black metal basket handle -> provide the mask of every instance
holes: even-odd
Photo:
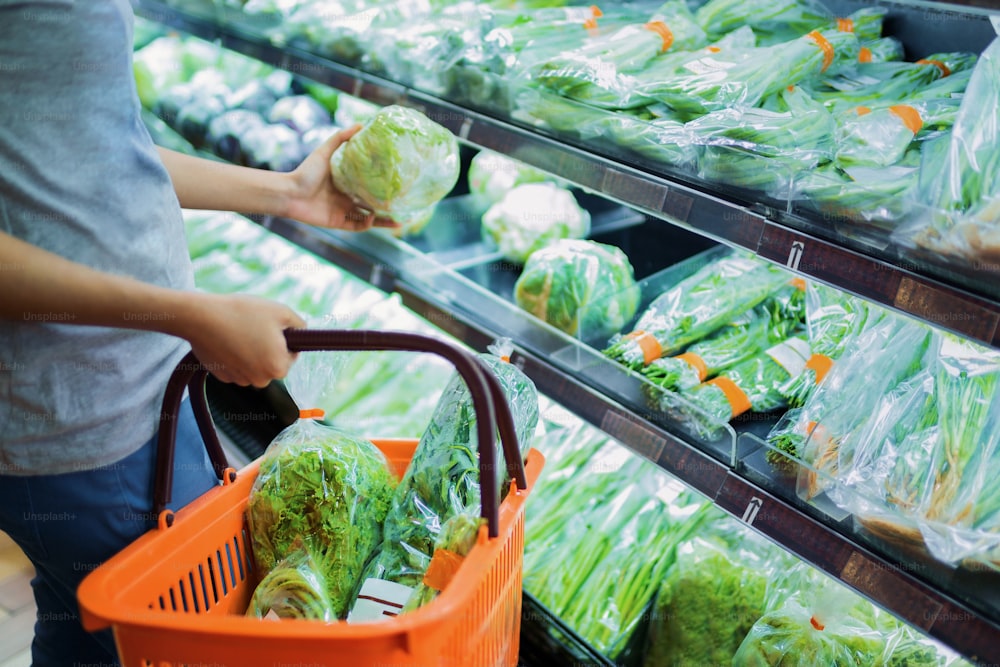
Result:
[[[451,362],[465,382],[470,392],[477,420],[482,516],[488,523],[490,537],[498,536],[499,520],[499,494],[493,434],[499,432],[508,474],[520,489],[527,489],[527,481],[518,443],[513,419],[503,390],[494,374],[489,372],[476,356],[452,344],[422,334],[365,330],[297,330],[285,331],[289,351],[297,352],[320,351],[359,351],[384,350],[426,352],[435,354]],[[157,443],[157,459],[154,492],[154,512],[158,516],[170,501],[173,481],[173,466],[178,414],[184,389],[188,388],[194,415],[217,476],[222,479],[228,467],[226,457],[218,438],[207,403],[204,385],[209,371],[190,352],[179,364],[170,378],[164,397]]]

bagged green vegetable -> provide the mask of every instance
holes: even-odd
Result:
[[[616,247],[587,240],[563,239],[552,243],[532,253],[514,287],[514,297],[518,306],[568,334],[587,339],[600,339],[620,330],[634,315],[638,307],[639,295],[632,267],[624,253]]]
[[[459,177],[458,143],[453,134],[418,111],[397,105],[382,108],[361,130],[334,152],[330,160],[333,183],[338,189],[378,215],[392,219],[403,225],[405,231],[416,231],[429,221],[435,205],[453,189]]]
[[[758,619],[740,645],[732,659],[732,667],[813,667],[817,665],[832,667],[857,667],[861,665],[874,665],[885,649],[885,641],[882,633],[870,623],[872,615],[867,602],[840,584],[824,579],[813,586],[790,595]]]
[[[804,321],[803,288],[791,284],[722,327],[709,336],[688,347],[683,354],[671,357],[662,357],[653,361],[642,370],[643,374],[652,384],[643,386],[650,393],[658,390],[679,391],[688,390],[734,365],[752,357],[789,336]]]
[[[948,256],[982,262],[992,262],[1000,257],[1000,195],[1000,36],[983,51],[977,61],[953,126],[950,140],[942,160],[925,160],[920,169],[928,176],[920,182],[919,200],[928,207],[910,223],[899,229],[893,239],[911,247],[915,246]]]
[[[532,253],[559,239],[583,239],[589,234],[591,219],[589,212],[578,204],[572,192],[553,183],[528,183],[511,188],[498,202],[489,207],[482,217],[482,232],[484,237],[492,241],[506,259],[519,264],[525,263]]]
[[[704,337],[761,302],[788,280],[788,274],[769,263],[758,260],[746,253],[733,253],[710,263],[660,294],[643,313],[629,334],[616,334],[608,342],[604,354],[630,368],[639,370],[661,356],[678,352],[688,345]]]
[[[469,531],[457,530],[463,526],[469,527],[477,521],[481,511],[478,445],[476,438],[476,417],[469,391],[461,377],[455,374],[444,391],[406,471],[391,500],[391,505],[383,524],[383,537],[363,574],[361,587],[350,600],[350,622],[367,622],[385,619],[385,611],[412,610],[434,597],[422,584],[435,587],[425,576],[437,556],[435,549],[446,526],[453,537],[444,536],[446,542],[466,542],[453,536],[469,535]],[[531,380],[506,359],[512,347],[509,340],[503,339],[493,346],[490,353],[478,355],[481,361],[498,379],[510,407],[522,456],[527,454],[538,419],[538,394]],[[499,441],[493,443],[497,463],[504,460]],[[509,480],[505,473],[499,487],[502,496],[508,490]],[[388,607],[372,601],[372,597],[393,601],[396,607]],[[449,550],[466,548],[453,544]]]
[[[797,407],[802,405],[817,385],[821,383],[829,369],[850,345],[854,337],[862,331],[868,321],[869,309],[867,302],[811,280],[807,287],[805,299],[805,318],[811,355],[804,370],[779,389],[791,406]]]
[[[802,335],[793,335],[750,358],[735,365],[708,381],[680,394],[681,401],[676,400],[675,396],[665,392],[657,395],[653,407],[667,413],[692,426],[699,434],[710,437],[721,425],[747,412],[763,413],[786,406],[786,400],[779,390],[780,386],[803,371],[810,354],[808,343]]]
[[[246,510],[256,572],[263,578],[297,549],[304,549],[325,583],[325,592],[336,619],[344,618],[359,584],[362,570],[382,539],[382,524],[389,510],[396,481],[385,457],[369,440],[323,423],[303,412],[304,416],[280,432],[264,452],[257,477],[252,487]],[[326,353],[310,353],[297,361],[290,371],[287,382],[292,397],[301,405],[311,397],[321,395],[335,364]]]
[[[252,617],[263,619],[304,619],[331,622],[336,620],[336,615],[327,593],[327,582],[300,539],[291,548],[291,552],[277,563],[261,580],[254,590],[246,615]]]
[[[696,538],[679,546],[676,559],[659,588],[651,615],[648,633],[648,646],[643,663],[645,667],[682,667],[688,665],[728,665],[744,638],[759,618],[764,614],[769,575],[773,567],[755,550],[745,547],[728,548],[713,541]]]

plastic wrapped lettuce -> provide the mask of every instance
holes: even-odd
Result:
[[[484,237],[492,240],[504,257],[513,262],[523,264],[532,253],[556,240],[568,238],[581,239],[589,235],[591,219],[588,211],[579,206],[572,192],[553,183],[527,183],[513,188],[487,210],[482,217],[482,232]]]
[[[332,605],[326,592],[327,588],[325,579],[313,560],[309,552],[300,540],[292,547],[292,551],[264,576],[254,590],[246,615],[252,617],[264,619],[297,619],[320,620],[330,622],[336,619]]]
[[[325,584],[325,593],[335,618],[343,618],[356,591],[363,568],[382,540],[382,525],[389,510],[396,481],[384,455],[371,441],[315,420],[316,414],[304,413],[302,417],[283,430],[268,447],[261,461],[258,475],[251,490],[246,510],[256,568],[260,576],[265,577],[295,551],[305,550]],[[312,404],[324,391],[332,369],[337,368],[330,353],[311,353],[300,358],[290,371],[287,383],[292,396],[300,406]]]
[[[458,180],[460,165],[457,140],[451,132],[417,110],[391,104],[376,113],[351,140],[340,146],[331,157],[332,180],[337,188],[378,215],[392,219],[404,226],[404,231],[415,231],[428,222],[436,204],[452,190]]]
[[[579,337],[602,339],[620,330],[632,318],[638,307],[641,292],[635,282],[633,269],[626,255],[617,247],[587,240],[563,239],[532,253],[515,285],[514,294],[518,306],[567,333]]]
[[[481,150],[471,159],[467,175],[469,192],[487,206],[498,202],[512,189],[520,184],[554,181],[555,178],[531,166],[490,150]]]

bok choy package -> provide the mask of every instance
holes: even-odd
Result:
[[[476,435],[477,418],[466,383],[456,373],[444,391],[406,471],[392,498],[383,526],[384,531],[373,559],[365,569],[360,589],[351,600],[350,622],[362,622],[386,619],[386,609],[393,615],[403,609],[410,610],[430,601],[444,584],[428,576],[432,561],[439,559],[457,562],[470,550],[478,531],[481,509],[478,446]],[[478,358],[499,380],[511,410],[522,455],[526,454],[536,427],[539,413],[537,392],[531,380],[509,361],[510,341],[503,340]],[[504,460],[499,440],[495,444],[497,464]],[[373,602],[370,598],[392,601],[389,607]],[[502,493],[507,491],[509,479],[505,476],[500,487]]]

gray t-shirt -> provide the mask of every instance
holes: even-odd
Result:
[[[90,267],[171,288],[194,289],[179,202],[142,120],[132,72],[133,11],[127,0],[0,0],[0,230],[37,246]],[[166,335],[125,329],[71,325],[67,312],[0,320],[0,474],[21,475],[62,473],[106,466],[134,452],[155,433],[166,380],[189,346],[183,341]],[[8,262],[0,271],[19,270]]]

